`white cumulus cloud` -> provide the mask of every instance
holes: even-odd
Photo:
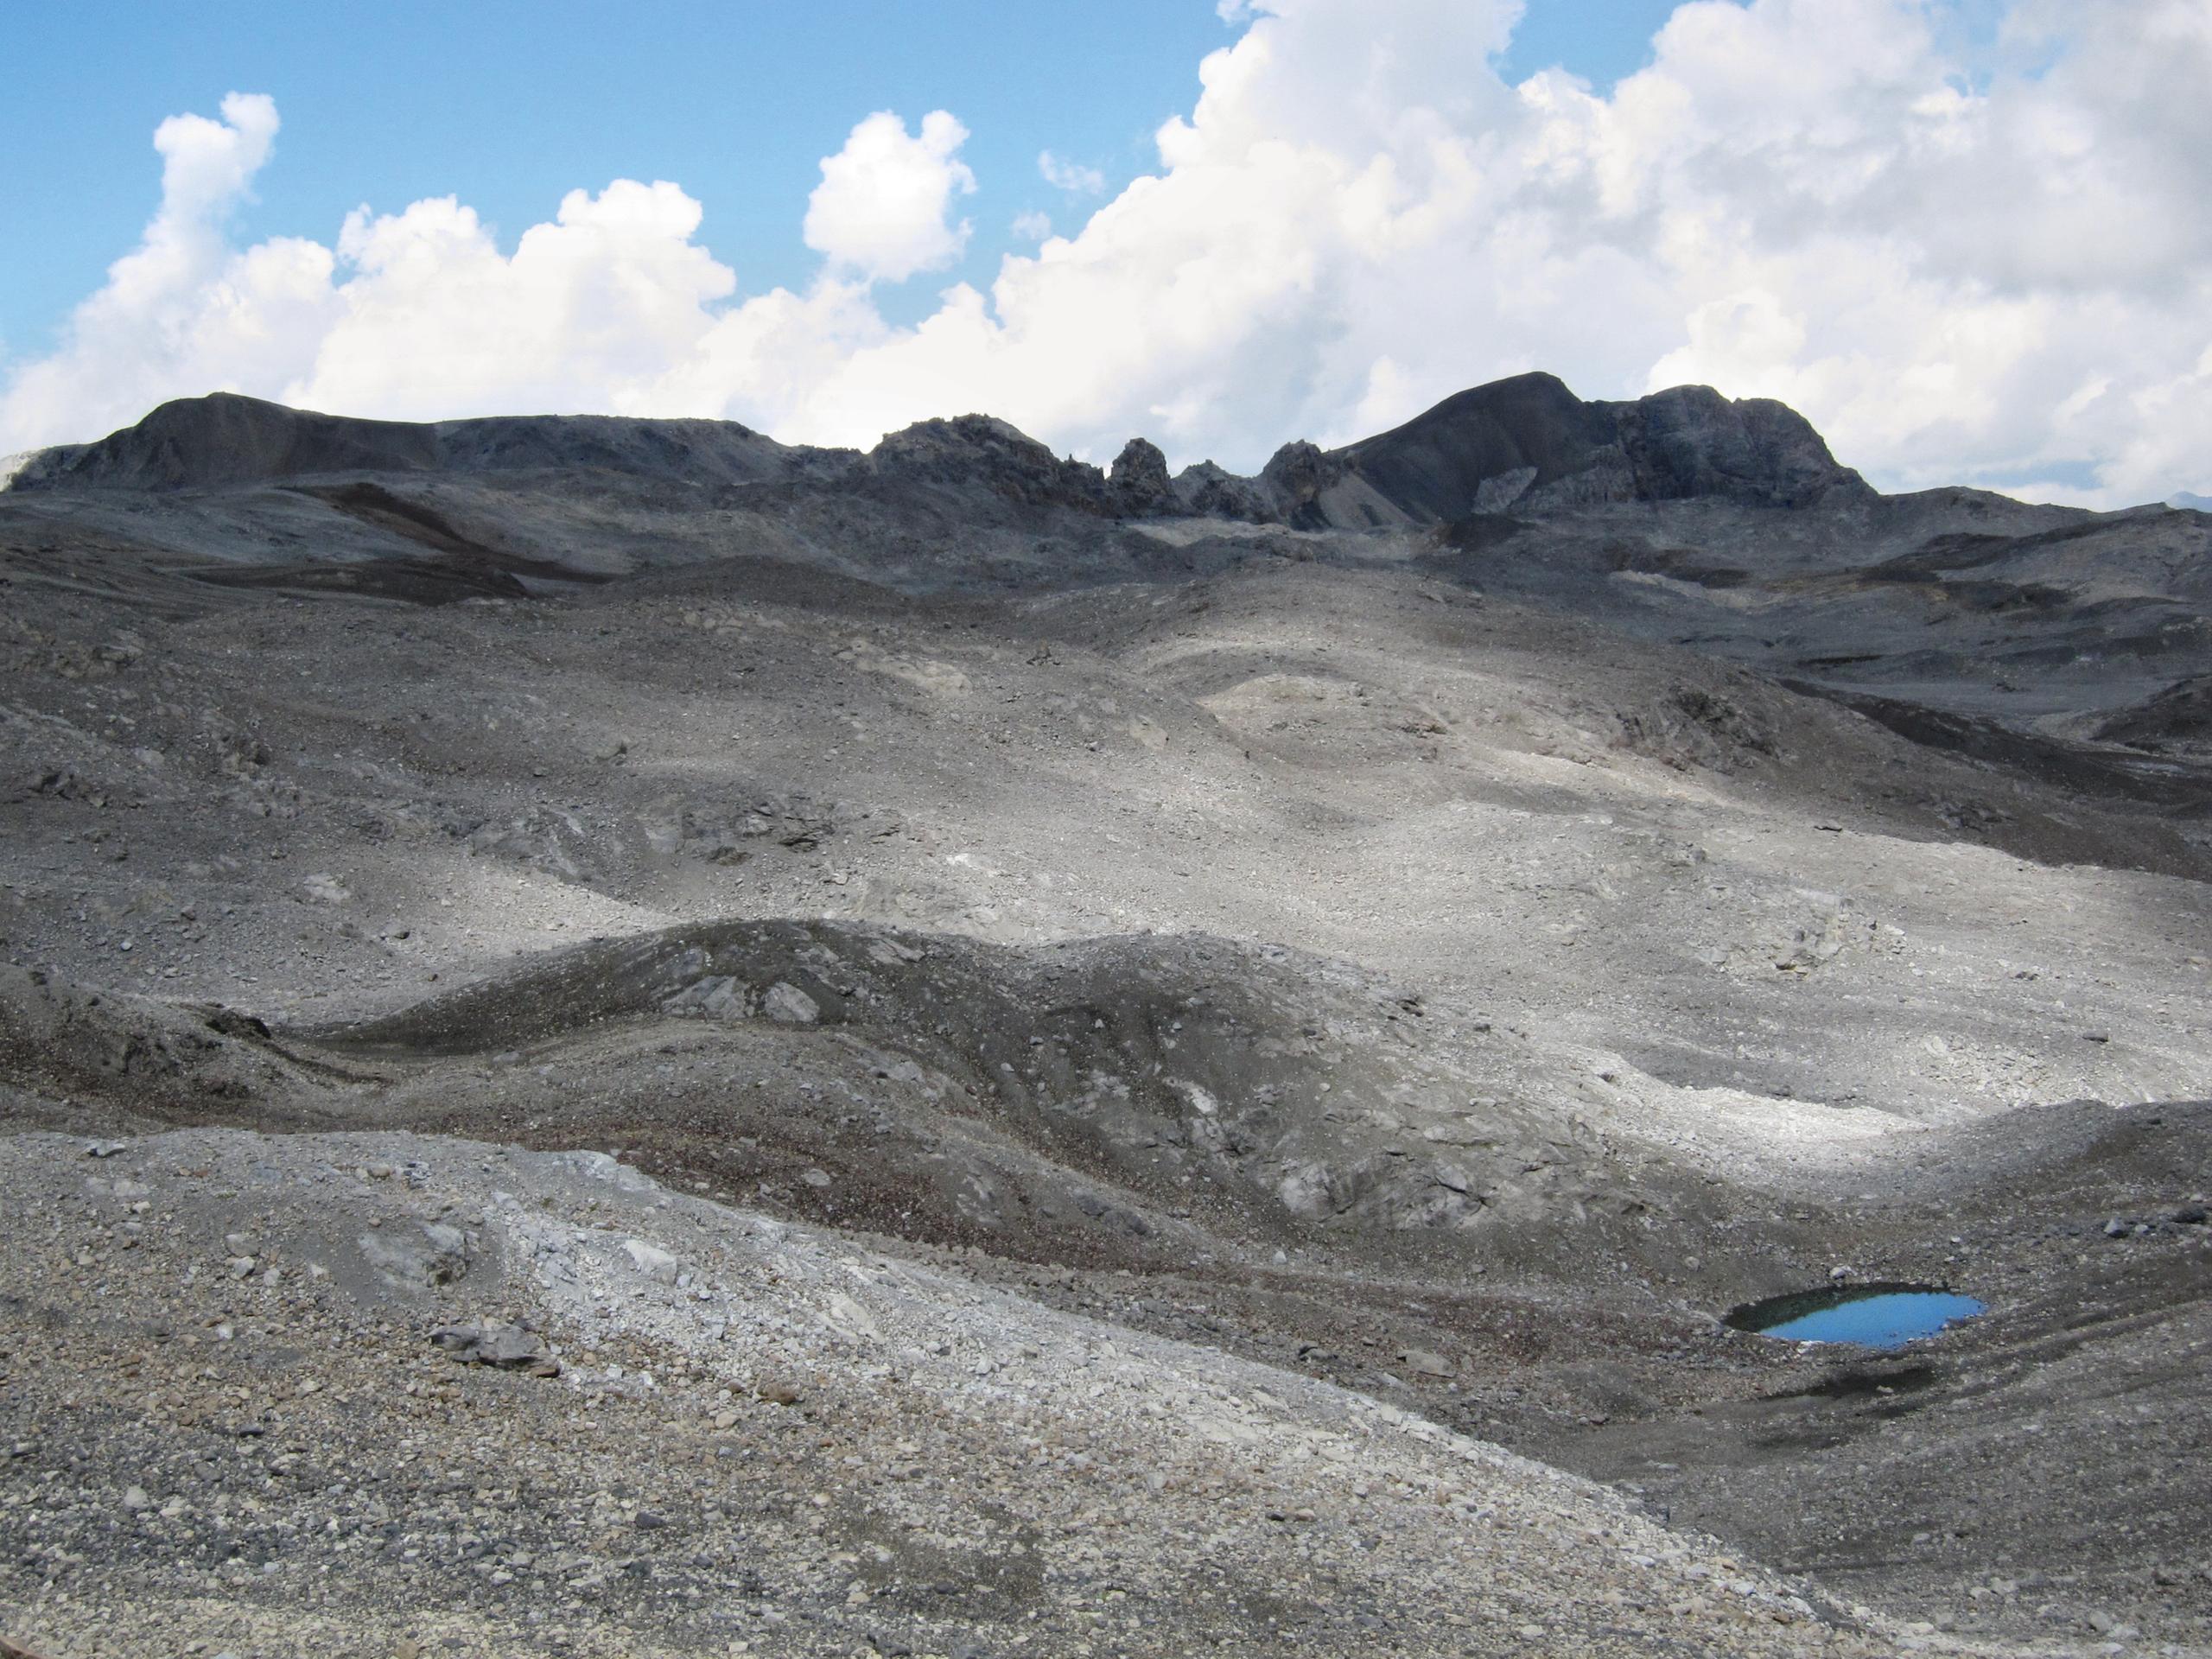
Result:
[[[270,152],[280,122],[273,101],[266,96],[232,94],[222,100],[220,121],[185,114],[162,122],[153,141],[163,163],[162,200],[138,245],[109,268],[106,283],[73,310],[54,356],[17,367],[0,385],[0,451],[91,436],[139,418],[152,404],[171,397],[287,384],[331,315],[331,251],[310,241],[281,238],[238,251],[226,239],[226,227]]]
[[[804,226],[804,242],[837,265],[872,279],[892,282],[954,264],[964,251],[971,226],[949,223],[948,213],[954,196],[975,191],[975,176],[957,154],[969,135],[966,129],[946,111],[926,114],[917,134],[910,134],[900,117],[887,111],[872,115],[855,127],[842,151],[822,162],[823,179],[810,197]]]
[[[596,196],[574,190],[562,201],[556,219],[525,230],[512,254],[504,254],[473,211],[449,198],[422,201],[388,217],[358,210],[345,221],[335,251],[346,279],[334,289],[334,311],[315,340],[313,360],[286,389],[286,398],[315,408],[373,409],[385,416],[423,419],[491,410],[646,410],[666,364],[694,355],[715,325],[714,304],[733,294],[735,276],[694,240],[702,207],[673,184],[618,181]]]
[[[570,197],[505,253],[457,201],[353,216],[331,245],[281,239],[238,250],[224,230],[276,130],[267,99],[226,99],[220,124],[187,117],[163,125],[164,200],[142,245],[82,307],[57,357],[17,368],[0,391],[0,449],[96,435],[166,396],[224,386],[362,413],[422,415],[550,408],[731,416],[791,439],[864,443],[905,421],[976,408],[1005,416],[1061,448],[1103,456],[1141,431],[1181,459],[1253,466],[1289,436],[1340,442],[1400,420],[1462,385],[1533,367],[1553,369],[1586,396],[1630,396],[1679,380],[1787,399],[1825,429],[1842,458],[1890,488],[1979,480],[2031,495],[2118,505],[2212,485],[2212,10],[2201,0],[2012,0],[1993,45],[1968,48],[1954,0],[1687,0],[1653,41],[1650,66],[1605,92],[1554,70],[1510,85],[1495,67],[1522,10],[1516,0],[1243,0],[1238,38],[1203,61],[1195,105],[1158,132],[1158,164],[1060,237],[1037,214],[986,286],[956,283],[918,324],[887,322],[873,289],[955,264],[967,245],[965,130],[950,114],[868,116],[823,167],[802,232],[823,263],[804,289],[745,296],[700,241],[701,207],[673,185],[620,182]]]

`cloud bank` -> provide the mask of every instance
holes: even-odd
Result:
[[[1388,426],[1466,384],[1540,366],[1589,396],[1629,396],[1686,380],[1791,402],[1824,429],[1841,457],[1889,488],[1977,480],[2031,496],[2113,505],[2212,486],[2211,10],[2200,0],[2014,0],[1993,45],[1974,47],[1942,0],[1688,0],[1655,37],[1651,66],[1605,93],[1556,71],[1509,86],[1494,67],[1520,13],[1517,0],[1262,0],[1237,8],[1244,32],[1201,64],[1196,105],[1158,132],[1158,163],[1065,235],[1003,260],[988,290],[957,283],[917,325],[887,322],[877,289],[955,264],[967,246],[965,130],[950,113],[869,115],[823,167],[801,232],[823,264],[810,286],[747,296],[698,238],[702,207],[670,182],[575,191],[507,251],[454,199],[348,216],[332,245],[286,238],[238,247],[226,227],[276,137],[274,104],[246,94],[159,128],[162,200],[142,241],[74,314],[58,351],[0,381],[0,451],[98,435],[167,397],[228,388],[336,411],[411,417],[535,410],[729,416],[790,440],[862,443],[917,417],[978,409],[1001,415],[1064,448],[1102,457],[1141,431],[1177,457],[1251,467],[1289,436],[1338,442]]]

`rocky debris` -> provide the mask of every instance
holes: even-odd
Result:
[[[270,1045],[266,1037],[220,1011],[213,1015],[154,998],[83,986],[47,969],[0,963],[0,1077],[61,1096],[107,1095],[118,1081],[127,1082],[126,1119],[215,1120],[260,1101],[274,1107],[299,1103],[320,1091],[320,1085]]]
[[[1777,756],[1780,746],[1772,726],[1726,692],[1698,684],[1680,684],[1672,688],[1654,709],[1624,711],[1619,716],[1621,745],[1683,772],[1700,766],[1726,772]]]
[[[1755,1659],[1890,1654],[1899,1632],[1875,1619],[1824,1619],[1797,1584],[1653,1520],[1629,1499],[1452,1433],[1417,1413],[1254,1363],[1070,1313],[856,1242],[670,1192],[609,1159],[422,1139],[197,1132],[134,1142],[130,1173],[159,1184],[168,1221],[106,1266],[96,1318],[67,1263],[25,1244],[75,1209],[69,1146],[49,1136],[0,1141],[0,1249],[22,1265],[0,1308],[0,1344],[12,1354],[61,1320],[68,1357],[9,1377],[10,1420],[22,1453],[0,1463],[0,1586],[20,1634],[71,1652],[95,1639],[125,1651],[285,1650],[284,1633],[358,1650],[494,1655],[552,1646],[654,1656],[736,1647],[822,1656],[861,1649],[1170,1653],[1299,1643],[1338,1653],[1506,1655],[1530,1624],[1579,1651],[1626,1659],[1694,1632],[1700,1649]],[[293,1255],[378,1219],[391,1190],[327,1179],[376,1158],[459,1205],[499,1217],[524,1265],[500,1287],[516,1322],[471,1315],[435,1326],[430,1351],[373,1285],[336,1275],[242,1291],[182,1273],[194,1238],[249,1201],[268,1250]],[[690,1262],[689,1283],[622,1278],[633,1242]],[[533,1376],[539,1330],[565,1352],[558,1376]]]
[[[2136,707],[2101,721],[2094,733],[2101,741],[2123,744],[2154,753],[2199,751],[2212,741],[2212,677],[2196,677],[2165,689]]]
[[[1001,1234],[1011,1224],[1067,1228],[1161,1252],[1179,1248],[1166,1192],[1231,1196],[1259,1225],[1351,1224],[1486,1236],[1551,1224],[1547,1217],[1615,1211],[1599,1156],[1541,1128],[1529,1109],[1497,1101],[1471,1109],[1480,1087],[1462,1045],[1482,1036],[1485,1024],[1336,963],[1325,968],[1207,938],[1089,942],[1033,952],[832,924],[736,923],[573,947],[511,975],[384,1017],[313,1033],[308,1046],[335,1059],[504,1053],[652,1014],[698,1021],[736,1041],[749,1020],[795,1031],[832,1027],[899,1058],[907,1077],[950,1081],[980,1159],[950,1167],[942,1151],[929,1160],[947,1185],[926,1200],[910,1192],[899,1208],[948,1204],[969,1224]],[[1065,1160],[1079,1147],[1081,1164],[1113,1173],[1124,1190],[1109,1196],[1062,1176],[1040,1190],[1032,1159]],[[1406,1138],[1458,1150],[1442,1162],[1406,1156]],[[1344,1058],[1380,1045],[1388,1031],[1391,1046],[1355,1070]],[[1643,1231],[1621,1240],[1637,1255],[1661,1247]],[[1413,1076],[1438,1103],[1406,1099]],[[1316,1122],[1298,1103],[1327,1102]]]

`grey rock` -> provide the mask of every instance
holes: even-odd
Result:
[[[762,1012],[771,1020],[784,1025],[813,1025],[821,1019],[821,1007],[816,999],[804,990],[785,982],[779,982],[771,986],[762,999]]]
[[[1446,1357],[1432,1351],[1422,1349],[1409,1349],[1401,1351],[1400,1362],[1414,1375],[1432,1378],[1447,1378],[1457,1375],[1458,1368]]]
[[[670,1252],[645,1240],[632,1237],[626,1240],[623,1248],[629,1258],[634,1271],[651,1280],[672,1286],[677,1282],[680,1269],[677,1258]]]
[[[366,1262],[387,1283],[395,1288],[415,1290],[436,1287],[458,1281],[468,1273],[470,1262],[467,1235],[448,1224],[416,1222],[366,1231],[358,1236],[355,1245]]]
[[[661,1007],[669,1014],[730,1020],[743,1017],[747,1011],[747,991],[741,983],[731,976],[711,976],[698,980],[667,999]]]
[[[1164,454],[1155,445],[1140,436],[1129,440],[1114,463],[1109,475],[1109,497],[1117,511],[1132,516],[1169,511],[1175,505],[1174,492]]]
[[[438,1327],[431,1332],[429,1340],[458,1362],[546,1376],[558,1375],[559,1366],[542,1339],[524,1326],[499,1321],[480,1321]]]
[[[1272,494],[1255,480],[1231,474],[1209,460],[1186,467],[1173,478],[1174,496],[1181,512],[1196,516],[1259,523],[1273,523],[1281,521],[1280,506]]]

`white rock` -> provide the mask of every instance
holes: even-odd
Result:
[[[778,1023],[797,1025],[810,1025],[818,1022],[821,1007],[807,992],[784,982],[777,982],[764,995],[761,1010],[771,1020]]]
[[[625,1241],[624,1249],[629,1256],[635,1272],[659,1282],[673,1286],[678,1275],[678,1264],[674,1255],[659,1247],[635,1237]]]

